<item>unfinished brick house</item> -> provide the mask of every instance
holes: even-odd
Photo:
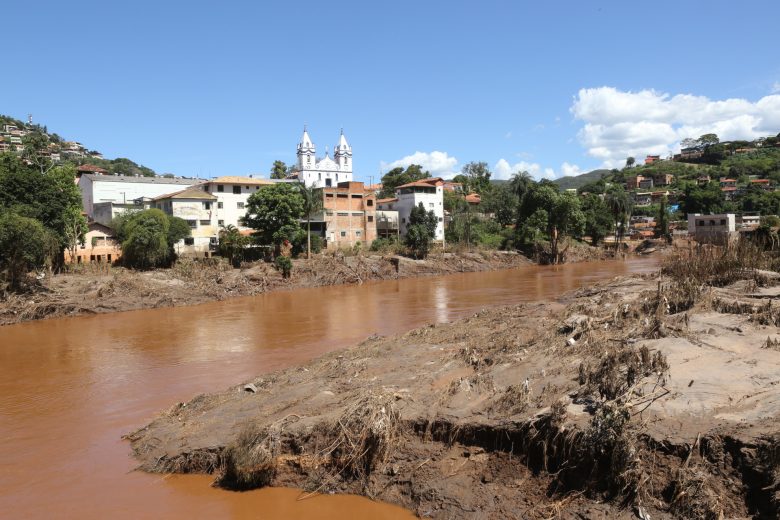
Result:
[[[335,187],[326,187],[322,189],[324,211],[322,215],[320,228],[326,241],[327,248],[351,247],[358,243],[369,246],[376,237],[376,196],[374,191],[366,189],[363,182],[341,182]]]

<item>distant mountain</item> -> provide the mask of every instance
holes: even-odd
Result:
[[[553,181],[554,183],[558,184],[561,189],[576,189],[584,185],[594,181],[598,181],[603,176],[608,174],[612,171],[608,169],[598,169],[587,173],[576,176],[572,176],[562,177]]]

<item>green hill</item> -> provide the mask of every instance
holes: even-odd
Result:
[[[590,172],[575,176],[562,177],[553,181],[556,184],[562,189],[577,189],[591,182],[598,181],[603,177],[611,173],[611,170],[605,169],[598,169]]]

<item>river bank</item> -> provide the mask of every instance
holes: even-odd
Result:
[[[624,277],[573,292],[557,300],[485,310],[463,320],[422,328],[394,337],[372,337],[355,347],[333,353],[306,364],[253,379],[221,393],[200,396],[174,406],[147,426],[128,435],[135,456],[146,471],[211,473],[222,488],[243,489],[269,485],[299,487],[314,493],[355,493],[402,506],[423,517],[468,518],[478,514],[496,518],[593,516],[659,518],[776,517],[780,506],[778,483],[780,388],[780,311],[770,301],[780,295],[779,279],[774,273],[748,273],[741,279],[720,288],[686,288],[677,281],[652,275]]]
[[[209,262],[180,261],[172,268],[142,272],[105,265],[86,266],[82,272],[58,274],[44,281],[34,293],[11,296],[0,302],[0,325],[50,318],[116,312],[131,310],[192,305],[234,297],[256,295],[272,291],[346,284],[357,284],[374,280],[384,280],[509,269],[533,263],[520,253],[501,251],[477,251],[473,252],[431,254],[426,260],[414,260],[400,256],[363,254],[348,256],[328,254],[316,255],[311,260],[295,259],[291,277],[286,279],[270,264],[259,261],[237,270],[217,260]]]

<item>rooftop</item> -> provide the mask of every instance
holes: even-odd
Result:
[[[261,185],[268,185],[274,183],[271,179],[259,178],[243,176],[221,176],[214,179],[207,181],[213,183],[236,184]]]
[[[213,200],[217,200],[217,197],[204,191],[199,186],[193,186],[177,192],[176,192],[159,196],[153,199],[155,201],[166,199],[192,199]]]
[[[94,182],[116,182],[139,183],[166,184],[188,186],[203,182],[202,179],[186,178],[147,177],[140,176],[138,177],[133,176],[115,175],[84,174],[81,178],[87,178]]]
[[[443,180],[439,177],[435,177],[433,178],[423,179],[409,183],[398,186],[396,189],[406,188],[413,187],[424,187],[429,188],[443,185]]]

